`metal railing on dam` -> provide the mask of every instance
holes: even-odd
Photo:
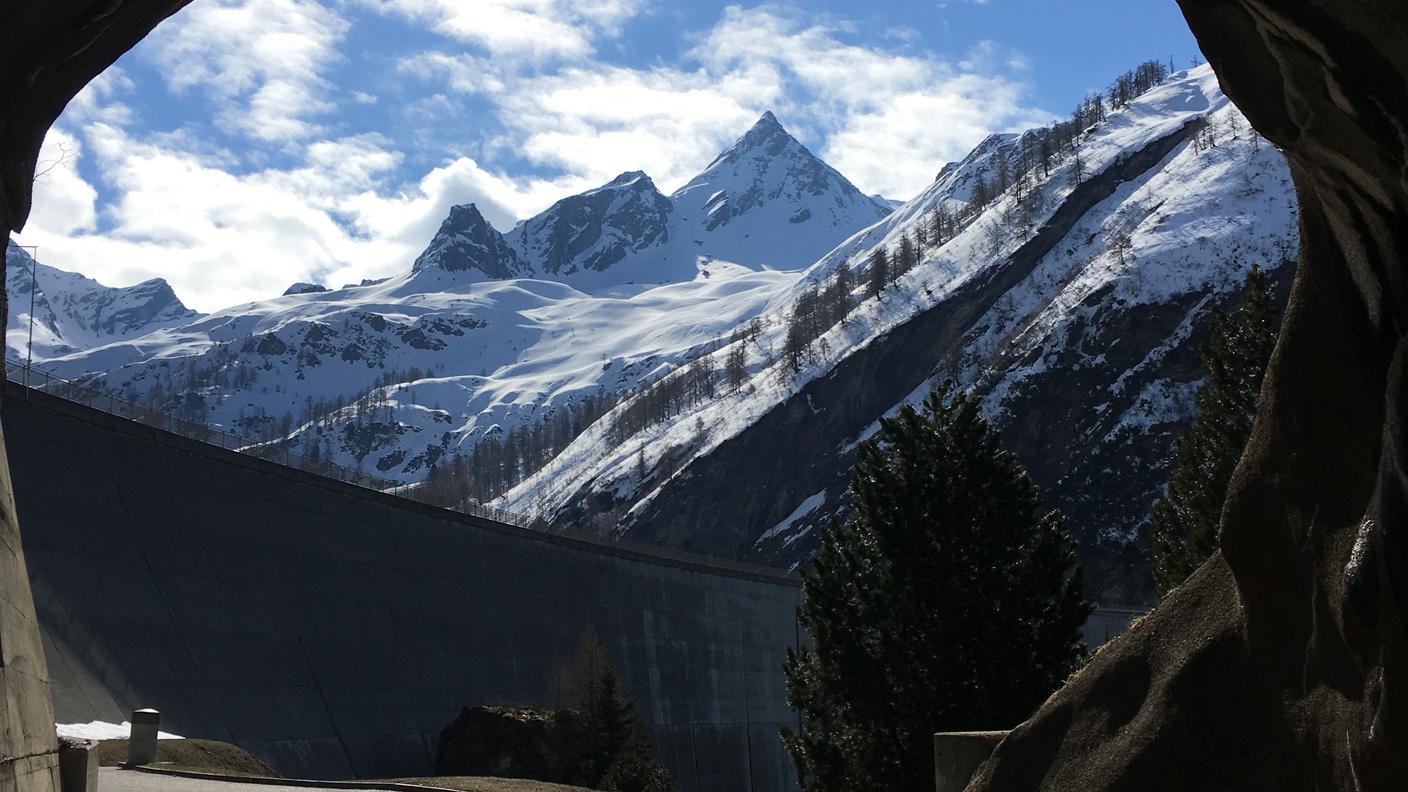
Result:
[[[122,721],[132,709],[149,705],[162,711],[164,728],[186,736],[227,740],[245,747],[290,775],[330,778],[401,777],[429,773],[439,733],[465,704],[552,704],[552,669],[571,657],[587,628],[599,635],[648,722],[659,754],[685,792],[791,792],[797,783],[777,728],[798,723],[786,702],[782,660],[802,639],[795,617],[802,591],[796,580],[679,556],[580,540],[441,509],[235,452],[19,385],[7,385],[1,413],[34,598],[59,722]]]
[[[290,444],[252,438],[230,431],[223,427],[179,417],[171,413],[120,398],[108,391],[55,375],[39,367],[6,357],[4,374],[9,382],[193,440],[341,482],[422,503],[417,487],[293,451]],[[542,519],[469,501],[429,505],[528,530],[549,531],[586,542],[631,550],[644,554],[698,563],[769,577],[793,577],[786,570],[724,558],[705,556],[664,547],[577,531],[556,531]]]

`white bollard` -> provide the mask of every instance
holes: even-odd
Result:
[[[131,718],[131,730],[129,740],[128,764],[135,765],[149,764],[156,759],[158,744],[158,729],[160,722],[160,713],[154,709],[140,709],[133,712]]]

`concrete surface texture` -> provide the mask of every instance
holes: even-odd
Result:
[[[802,591],[794,581],[709,567],[512,528],[352,487],[188,440],[40,394],[25,398],[11,385],[2,408],[38,615],[52,674],[55,711],[60,722],[121,721],[136,707],[154,706],[168,732],[235,742],[291,777],[382,778],[428,774],[439,732],[465,703],[551,704],[547,683],[553,663],[570,656],[585,627],[596,629],[652,728],[658,751],[684,791],[793,790],[796,781],[777,728],[797,721],[786,705],[781,659],[798,638],[794,611]]]
[[[0,792],[57,792],[59,788],[58,747],[51,702],[48,690],[49,680],[19,534],[7,460],[4,454],[4,437],[0,432]]]
[[[308,787],[210,780],[161,775],[132,770],[105,767],[99,769],[99,792],[308,792]],[[398,792],[389,787],[382,792]]]

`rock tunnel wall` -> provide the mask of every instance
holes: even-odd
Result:
[[[794,614],[802,589],[794,582],[525,531],[367,491],[202,444],[9,384],[2,414],[34,597],[52,681],[55,716],[59,722],[122,721],[135,706],[160,708],[165,730],[240,744],[291,776],[386,777],[429,772],[439,731],[467,703],[549,703],[547,684],[553,662],[571,655],[585,626],[596,629],[654,731],[657,750],[684,790],[794,790],[794,776],[777,727],[796,720],[785,704],[781,658],[798,637]]]

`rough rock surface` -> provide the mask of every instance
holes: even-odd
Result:
[[[435,773],[444,776],[487,776],[557,780],[560,762],[554,750],[555,719],[552,714],[532,709],[497,706],[464,707],[455,720],[442,730],[436,752]]]
[[[492,227],[479,211],[474,203],[453,207],[427,248],[414,262],[412,271],[419,272],[430,269],[439,269],[450,273],[476,270],[488,278],[505,279],[520,275],[523,265],[513,249],[499,232]]]
[[[1140,789],[1400,790],[1408,787],[1408,707],[1403,692],[1408,666],[1404,619],[1408,609],[1408,269],[1408,9],[1398,0],[1268,2],[1264,0],[1179,0],[1223,87],[1262,133],[1285,150],[1296,180],[1302,213],[1301,263],[1251,441],[1238,468],[1223,515],[1222,550],[1123,638],[1114,642],[1004,741],[968,788],[970,792]]]

